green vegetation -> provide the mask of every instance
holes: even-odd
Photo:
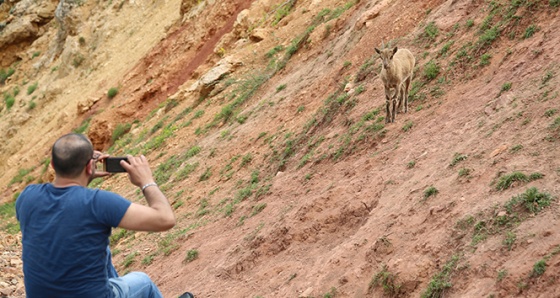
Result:
[[[442,270],[432,277],[427,289],[421,295],[422,298],[437,298],[444,297],[444,291],[447,289],[452,287],[451,279],[451,275],[455,269],[459,260],[459,256],[454,256],[443,266]]]
[[[281,84],[283,85],[279,85],[276,89],[276,92],[279,92],[285,89],[287,86],[286,84]]]
[[[107,93],[107,97],[110,99],[113,99],[118,93],[118,88],[114,87],[113,87],[109,89]]]
[[[538,277],[542,275],[546,270],[547,265],[545,260],[539,260],[534,264],[533,269],[531,275],[531,277]]]
[[[123,267],[127,268],[135,262],[135,259],[138,254],[139,253],[135,251],[126,256],[123,262]]]
[[[523,145],[519,144],[516,144],[518,145],[514,145],[511,149],[510,147],[510,152],[512,153],[516,153],[522,149],[523,149]]]
[[[112,142],[114,142],[120,139],[122,136],[130,131],[132,125],[129,123],[118,123],[114,130],[111,138]]]
[[[30,172],[34,170],[34,169],[32,166],[31,168],[24,169],[26,168],[19,169],[17,174],[11,179],[8,185],[9,186],[13,185],[14,184],[23,182],[26,177]],[[27,179],[26,180],[27,182]]]
[[[383,265],[383,267],[381,271],[375,274],[369,284],[368,289],[368,293],[372,292],[374,288],[381,286],[383,290],[384,295],[386,295],[390,297],[397,296],[401,293],[401,289],[402,285],[397,282],[398,278],[396,274],[391,273],[388,269],[387,265]]]
[[[429,81],[430,81],[434,79],[439,75],[440,71],[440,67],[434,60],[430,60],[424,67],[424,77]]]
[[[455,153],[453,158],[449,165],[451,167],[455,166],[458,163],[467,159],[467,156],[459,153]]]
[[[424,192],[424,199],[426,199],[430,197],[431,196],[435,196],[439,191],[433,186],[429,186],[431,187],[426,188]]]
[[[411,161],[407,163],[407,168],[414,168],[416,164],[416,161],[414,160]]]
[[[539,28],[535,25],[531,25],[527,27],[523,36],[524,40],[525,39],[532,37],[536,32],[538,29]]]
[[[550,118],[551,117],[555,114],[557,113],[558,109],[548,109],[544,114],[545,116]]]
[[[492,56],[490,54],[486,53],[480,57],[480,59],[479,66],[484,67],[482,66],[486,66],[490,64],[490,60]]]
[[[37,88],[38,86],[38,82],[37,82],[33,84],[29,86],[28,85],[27,91],[27,95],[29,95],[33,93]]]
[[[514,209],[517,207],[523,207],[523,209],[533,214],[536,214],[546,207],[550,206],[551,202],[553,198],[550,194],[546,193],[539,192],[536,187],[529,188],[523,193],[517,196],[515,196],[505,204],[505,208],[509,214],[514,214]]]
[[[0,69],[0,84],[4,84],[7,79],[15,73],[15,70],[12,68],[8,68],[8,70],[2,69]]]
[[[410,121],[408,121],[403,125],[402,130],[405,132],[409,131],[413,126],[414,125],[412,121],[408,120]]]
[[[508,231],[505,236],[505,239],[503,240],[503,244],[507,247],[510,252],[517,238],[516,234],[514,232]]]
[[[517,171],[510,174],[504,175],[500,177],[496,185],[496,190],[504,190],[510,188],[516,182],[529,182],[534,180],[541,179],[543,175],[542,174],[537,172],[533,173],[528,176],[526,174]]]
[[[297,0],[289,0],[276,7],[275,9],[274,20],[272,21],[272,25],[274,26],[278,24],[283,18],[287,16],[292,9],[296,1]]]
[[[198,250],[194,249],[192,249],[187,251],[184,261],[184,263],[189,263],[197,259],[199,254]]]
[[[15,101],[15,97],[9,94],[5,94],[4,96],[4,100],[6,105],[7,110],[10,110],[13,105],[14,105]]]
[[[438,28],[435,24],[434,22],[429,22],[424,29],[424,37],[431,41],[434,41],[437,37],[439,33],[439,29]]]
[[[5,232],[9,234],[16,234],[20,232],[20,227],[18,223],[15,218],[15,200],[13,202],[1,204],[0,207],[0,228]],[[19,196],[19,192],[14,194],[14,199],[15,199]]]

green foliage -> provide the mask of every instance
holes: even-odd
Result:
[[[142,263],[144,265],[150,265],[152,263],[153,259],[153,255],[148,255],[143,258]]]
[[[33,167],[26,169],[25,168],[21,169],[19,169],[17,174],[11,179],[8,185],[9,186],[16,183],[20,183],[25,180],[24,179],[33,169]]]
[[[547,109],[549,110],[545,111],[544,115],[547,117],[551,117],[555,114],[557,113],[558,109]]]
[[[14,96],[13,96],[9,94],[5,94],[4,98],[6,106],[6,107],[9,111],[14,104],[15,104],[15,100]]]
[[[325,293],[323,296],[323,298],[333,298],[337,296],[337,289],[334,287],[332,287],[329,292]]]
[[[115,128],[112,135],[112,142],[114,142],[121,138],[122,136],[130,131],[132,125],[129,123],[119,123]]]
[[[136,251],[126,256],[123,262],[123,267],[127,268],[135,262],[135,259],[138,254]]]
[[[465,27],[468,28],[470,28],[474,26],[474,21],[472,19],[468,19],[465,23]]]
[[[511,82],[507,82],[503,84],[501,88],[501,92],[503,92],[511,90],[512,84]]]
[[[274,19],[272,23],[273,26],[277,25],[285,16],[287,16],[293,7],[296,1],[297,0],[290,0],[285,2],[277,7],[274,15]]]
[[[550,206],[551,202],[553,198],[550,194],[546,193],[540,193],[536,187],[529,188],[523,193],[517,196],[511,197],[513,198],[504,205],[509,214],[513,214],[513,208],[517,206],[522,206],[526,210],[531,213],[536,214],[546,207]]]
[[[535,25],[531,25],[527,27],[523,36],[524,40],[525,39],[532,37],[534,34],[538,29],[539,28]]]
[[[253,157],[251,153],[247,153],[247,154],[243,156],[240,167],[243,167],[248,164],[252,161]]]
[[[36,105],[36,102],[32,100],[30,102],[29,100],[28,106],[28,110],[32,110],[35,109]]]
[[[508,273],[507,270],[503,269],[501,270],[499,270],[497,276],[497,281],[500,282],[506,277]]]
[[[512,153],[515,153],[521,150],[522,148],[523,150],[523,145],[519,144],[518,144],[514,146],[510,149],[511,154]]]
[[[428,23],[424,29],[424,37],[425,37],[430,40],[433,41],[435,40],[439,33],[439,29],[438,28],[433,21],[429,23]]]
[[[486,53],[480,57],[479,67],[480,66],[486,66],[490,64],[490,60],[492,56],[490,54]]]
[[[510,252],[517,238],[516,234],[514,232],[508,231],[505,236],[505,239],[503,240],[503,244],[507,247]]]
[[[451,275],[455,269],[459,260],[459,256],[453,256],[450,261],[445,264],[440,272],[433,276],[429,284],[427,289],[421,295],[422,298],[439,298],[444,297],[444,291],[447,289],[452,287],[451,281]]]
[[[440,67],[437,63],[432,60],[430,60],[424,67],[424,77],[429,81],[433,80],[434,79],[439,75],[440,71]]]
[[[409,131],[413,126],[415,124],[410,120],[408,121],[403,125],[402,130],[405,132]]]
[[[560,7],[560,0],[549,0],[549,6],[552,7]]]
[[[199,254],[198,250],[194,249],[192,249],[187,251],[184,261],[185,263],[189,263],[197,259]]]
[[[252,210],[250,217],[251,215],[251,217],[256,215],[266,208],[267,204],[265,203],[262,203],[255,205]]]
[[[287,86],[286,84],[281,84],[283,85],[279,85],[276,89],[276,92],[279,92],[285,89]]]
[[[212,174],[211,167],[207,167],[205,171],[199,178],[199,182],[205,181],[209,179],[210,178]]]
[[[107,93],[107,97],[110,99],[113,99],[118,93],[118,88],[114,87],[113,87],[109,89]]]
[[[265,54],[266,57],[268,58],[272,58],[279,52],[284,50],[284,46],[280,45],[276,46]]]
[[[458,173],[458,176],[461,177],[465,177],[470,175],[471,170],[468,168],[461,168]]]
[[[197,163],[191,164],[186,163],[182,169],[178,171],[176,178],[178,180],[183,180],[189,177],[190,174],[194,172],[199,165],[199,162],[195,162]]]
[[[411,161],[407,163],[407,168],[411,168],[415,167],[416,163],[416,161],[414,160]]]
[[[185,153],[185,157],[188,158],[190,158],[200,153],[201,151],[201,147],[199,146],[193,146]]]
[[[8,68],[8,70],[2,69],[0,69],[0,84],[4,84],[7,79],[15,73],[15,70],[12,68]]]
[[[531,275],[531,277],[538,277],[542,275],[546,270],[547,265],[545,260],[539,260],[534,264],[533,269]]]
[[[431,196],[435,196],[439,191],[433,186],[431,186],[426,189],[425,188],[424,195],[424,199],[426,199],[430,197]]]
[[[381,271],[375,274],[369,284],[368,288],[368,292],[370,292],[376,287],[382,286],[384,294],[390,297],[396,296],[400,294],[402,285],[397,282],[398,278],[396,274],[391,273],[388,269],[387,265],[383,265],[383,267]]]
[[[484,31],[484,33],[479,36],[479,39],[477,44],[478,48],[482,48],[490,46],[499,36],[500,32],[498,26],[494,26],[494,27],[488,29]]]
[[[38,86],[38,82],[37,82],[33,84],[29,86],[28,85],[27,91],[27,95],[29,95],[33,93],[37,88]]]
[[[510,174],[504,175],[500,177],[496,185],[496,190],[504,190],[510,188],[514,183],[515,182],[527,182],[539,179],[540,179],[544,176],[540,173],[533,173],[528,176],[526,174],[517,171]]]
[[[456,165],[458,163],[467,159],[467,155],[464,155],[459,153],[455,153],[453,158],[449,165],[452,167]]]
[[[15,201],[11,202],[2,204],[0,206],[0,226],[3,231],[9,234],[16,234],[20,232],[20,227],[15,218]],[[14,200],[19,196],[19,192],[14,194]]]

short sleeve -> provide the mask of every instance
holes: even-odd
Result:
[[[111,192],[100,190],[95,190],[95,193],[93,197],[92,205],[94,216],[102,223],[109,226],[113,227],[117,227],[122,219],[127,210],[132,203],[119,195]]]

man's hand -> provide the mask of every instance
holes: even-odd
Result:
[[[142,155],[135,157],[131,155],[127,155],[128,164],[125,160],[120,161],[120,165],[127,171],[131,183],[139,187],[141,187],[149,183],[153,183],[154,181],[150,167],[146,157]]]
[[[93,174],[90,181],[94,179],[111,175],[111,173],[104,171],[97,171],[97,167],[95,165],[99,162],[103,163],[106,158],[110,156],[109,155],[96,150],[94,150],[93,158],[95,159],[93,170]]]

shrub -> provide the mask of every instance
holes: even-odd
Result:
[[[439,33],[438,27],[436,26],[434,22],[429,22],[424,29],[424,36],[431,40],[435,40]]]
[[[523,193],[517,196],[511,197],[513,198],[504,205],[506,209],[510,214],[513,213],[513,207],[520,205],[524,207],[528,211],[531,213],[536,214],[546,207],[548,207],[553,199],[551,195],[547,193],[540,193],[536,187],[529,188]]]
[[[451,162],[450,163],[451,168],[461,161],[463,161],[467,159],[467,156],[459,153],[455,153],[453,158]]]
[[[11,95],[6,95],[4,99],[5,99],[6,108],[9,110],[13,106],[15,102],[15,98]]]
[[[119,88],[113,87],[109,89],[107,93],[108,98],[111,99],[115,97],[118,93],[118,89]]]
[[[433,186],[429,186],[424,192],[424,199],[426,199],[437,194],[439,191]]]
[[[549,0],[549,5],[552,7],[560,7],[560,0]]]
[[[33,84],[29,86],[28,85],[27,94],[29,95],[33,93],[36,89],[38,86],[38,82],[37,82]]]
[[[125,134],[130,131],[131,127],[131,124],[129,123],[121,124],[120,122],[115,128],[112,135],[112,141],[114,142],[119,139]]]
[[[545,260],[539,260],[534,264],[533,269],[531,275],[531,277],[537,277],[541,276],[545,272],[547,265]]]
[[[440,72],[440,68],[438,64],[432,60],[431,60],[425,65],[424,70],[424,75],[427,80],[430,81],[436,78]]]
[[[535,25],[529,25],[531,26],[527,27],[523,36],[524,40],[525,39],[532,37],[534,34],[538,29],[539,28]]]
[[[198,258],[199,253],[198,252],[196,249],[191,249],[193,250],[188,250],[185,257],[184,262],[187,263],[191,262]]]
[[[7,79],[15,73],[15,70],[13,68],[9,68],[7,71],[3,69],[0,69],[0,84],[4,84]]]

